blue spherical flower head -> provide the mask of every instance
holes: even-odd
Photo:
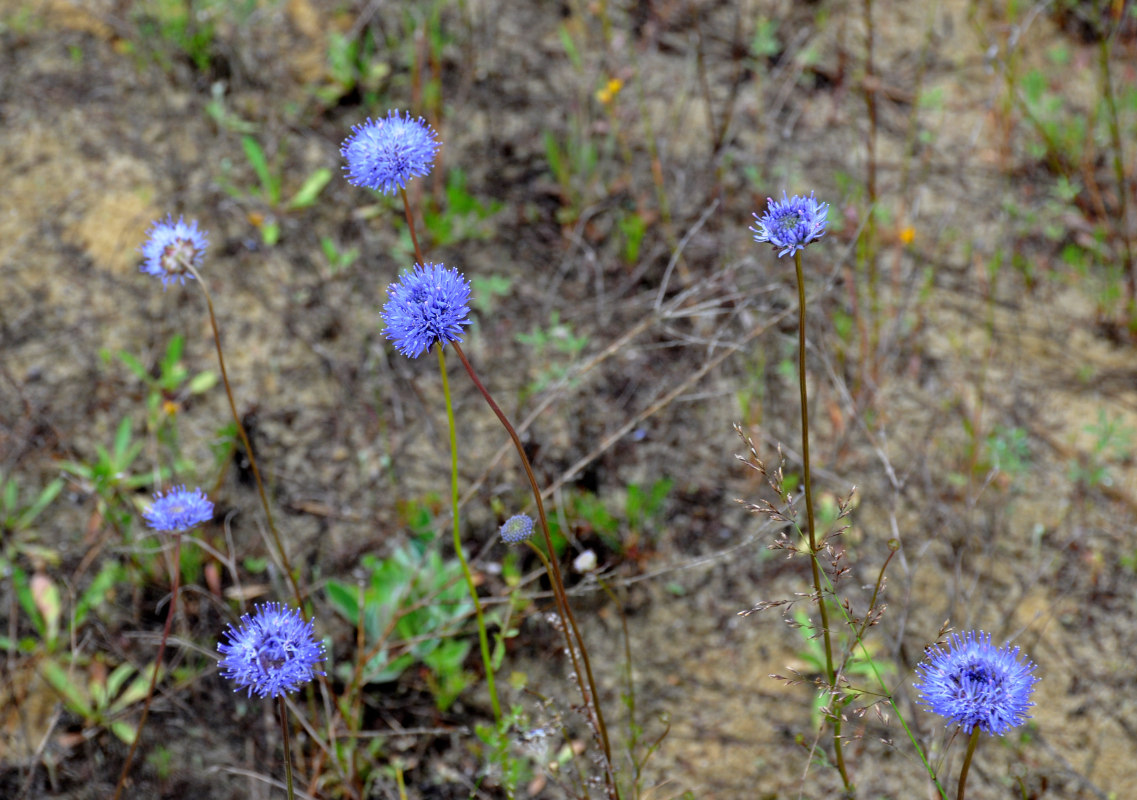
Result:
[[[175,221],[171,215],[164,220],[154,222],[148,232],[147,239],[139,249],[145,260],[139,270],[161,279],[164,290],[170,281],[184,284],[186,278],[194,279],[189,266],[200,267],[205,250],[208,245],[208,236],[198,228],[197,222],[193,220],[186,223],[181,216]]]
[[[200,488],[188,492],[184,486],[173,488],[164,495],[156,492],[154,503],[143,515],[150,527],[156,530],[166,532],[180,532],[186,530],[213,519],[214,506]]]
[[[808,244],[819,239],[824,235],[827,223],[828,203],[818,203],[812,192],[809,197],[799,196],[787,197],[783,190],[783,201],[778,202],[769,197],[767,212],[761,216],[755,213],[757,224],[749,229],[754,232],[754,241],[769,243],[779,250],[778,257],[792,254],[803,249]]]
[[[463,327],[469,324],[469,312],[470,284],[458,270],[447,268],[441,264],[415,265],[413,270],[402,275],[399,281],[388,286],[388,300],[381,315],[386,325],[386,337],[394,342],[396,349],[405,356],[415,358],[431,349],[435,343],[460,342]]]
[[[341,145],[341,154],[347,162],[344,172],[348,181],[356,186],[378,190],[392,195],[399,189],[404,189],[407,181],[413,177],[429,175],[440,145],[435,131],[421,118],[412,118],[409,111],[404,118],[396,111],[390,111],[386,119],[368,120],[360,125],[353,126],[353,132]]]
[[[534,523],[532,518],[524,514],[519,514],[511,517],[501,526],[500,533],[502,540],[508,544],[517,544],[527,540],[533,535]]]
[[[249,697],[255,694],[263,698],[276,698],[296,690],[316,676],[327,674],[317,668],[326,658],[323,644],[315,639],[313,623],[305,620],[298,610],[276,603],[269,603],[258,607],[253,615],[242,615],[240,628],[230,625],[225,633],[229,642],[218,643],[218,651],[224,656],[219,661],[223,676],[237,683],[236,691],[247,689]]]
[[[945,717],[969,735],[975,726],[989,734],[1000,736],[1029,719],[1028,709],[1034,705],[1030,700],[1037,678],[1033,673],[1036,667],[1030,660],[1020,660],[1018,647],[1005,646],[999,649],[992,645],[990,634],[969,632],[962,637],[954,633],[949,648],[935,647],[930,650],[926,661],[916,667],[921,680],[914,685],[921,693],[921,701],[928,710]]]

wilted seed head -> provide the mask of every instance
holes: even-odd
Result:
[[[460,342],[463,327],[469,324],[469,311],[470,285],[458,270],[446,268],[443,264],[415,265],[413,270],[402,275],[398,281],[388,287],[388,300],[381,315],[386,325],[386,337],[394,342],[396,349],[405,356],[415,358],[431,349],[435,343]]]
[[[139,271],[161,278],[164,290],[170,280],[183,285],[186,278],[194,279],[190,267],[200,267],[208,242],[207,234],[198,229],[197,222],[192,220],[187,223],[180,216],[176,221],[169,214],[166,219],[154,222],[147,234],[147,239],[139,249],[145,259]]]
[[[346,179],[353,185],[392,194],[406,186],[406,182],[415,176],[424,176],[429,174],[440,145],[435,131],[421,118],[412,118],[409,112],[403,118],[398,111],[392,110],[385,119],[370,120],[353,127],[353,133],[342,143],[341,152],[347,163],[344,171]]]
[[[818,203],[812,192],[809,197],[795,195],[789,199],[783,190],[783,201],[778,202],[768,197],[768,208],[764,215],[753,214],[758,224],[751,227],[755,241],[769,243],[779,250],[778,257],[795,253],[824,235],[827,223],[828,203]]]
[[[225,632],[228,642],[218,643],[218,651],[224,656],[219,661],[223,676],[237,683],[236,692],[245,687],[249,696],[255,694],[262,698],[282,696],[297,689],[317,676],[327,674],[316,668],[326,657],[323,644],[315,639],[313,622],[305,620],[298,610],[288,608],[278,603],[269,603],[258,607],[253,615],[242,615],[240,628],[230,625]]]
[[[188,492],[184,486],[173,487],[165,496],[156,492],[154,503],[143,515],[150,527],[156,530],[166,532],[177,532],[187,530],[212,519],[214,506],[200,488]]]
[[[516,544],[524,542],[532,536],[534,528],[534,520],[527,515],[523,514],[517,514],[508,519],[500,528],[500,534],[503,541],[508,544]]]
[[[916,667],[921,680],[914,685],[921,693],[921,701],[925,708],[959,725],[964,733],[970,733],[975,726],[989,734],[1000,736],[1029,719],[1028,709],[1034,705],[1030,700],[1037,678],[1033,673],[1036,667],[1030,660],[1019,660],[1019,648],[1008,645],[998,649],[992,645],[990,634],[969,632],[963,637],[953,633],[949,648],[932,647],[926,660]]]

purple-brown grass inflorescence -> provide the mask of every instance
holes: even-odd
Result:
[[[166,219],[154,222],[148,232],[146,241],[139,249],[145,259],[139,270],[161,279],[164,290],[171,281],[184,284],[186,278],[194,279],[190,267],[199,268],[209,241],[206,232],[200,231],[195,220],[185,222],[181,216],[175,221],[171,214]]]
[[[342,144],[340,152],[347,162],[344,172],[347,180],[353,185],[392,194],[406,186],[406,182],[415,176],[425,176],[430,173],[440,145],[436,133],[424,119],[412,117],[408,111],[404,118],[398,111],[392,110],[385,119],[369,120],[353,127],[353,132]]]
[[[257,607],[255,614],[242,616],[240,628],[232,625],[224,632],[229,642],[218,643],[218,651],[224,656],[219,661],[223,676],[237,683],[236,692],[245,687],[250,697],[255,694],[262,698],[279,697],[296,690],[316,676],[327,674],[317,668],[326,658],[324,645],[315,639],[313,622],[305,620],[298,610],[276,603],[270,603]]]
[[[1000,736],[1029,719],[1028,709],[1034,705],[1030,700],[1037,678],[1033,673],[1036,667],[1029,659],[1020,660],[1018,646],[993,647],[989,633],[968,632],[962,637],[953,633],[949,648],[931,647],[926,660],[916,667],[921,680],[914,685],[920,691],[922,703],[926,709],[945,717],[969,735],[976,725],[988,734]]]
[[[416,264],[412,270],[402,275],[398,281],[388,287],[388,300],[381,315],[386,325],[386,337],[394,342],[396,349],[405,356],[415,358],[431,349],[435,343],[460,342],[463,327],[469,324],[470,284],[458,270],[448,268],[441,264],[428,263],[424,265]]]
[[[183,485],[171,489],[164,495],[156,492],[153,505],[142,514],[152,529],[164,532],[179,532],[188,530],[213,518],[214,505],[199,488],[189,492]]]
[[[828,204],[818,202],[811,191],[810,197],[800,196],[787,197],[783,190],[783,201],[779,202],[768,197],[768,208],[764,215],[753,214],[758,223],[749,229],[755,233],[754,241],[770,244],[779,250],[778,257],[792,255],[810,243],[821,238],[826,232]]]

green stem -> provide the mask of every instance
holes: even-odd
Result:
[[[479,596],[462,547],[460,535],[458,466],[458,456],[455,421],[443,347],[440,342],[436,348],[438,355],[447,415],[451,456],[451,496],[454,548],[461,565],[467,586],[474,606],[480,647],[495,721],[499,729],[502,719],[500,705],[496,687],[485,622]]]
[[[605,756],[605,773],[608,795],[613,800],[618,798],[609,737],[601,708],[588,653],[569,604],[562,575],[553,545],[541,492],[523,445],[515,429],[481,381],[459,344],[451,342],[472,381],[510,437],[519,456],[534,498],[545,543],[549,556],[546,567],[551,566],[550,579],[557,602],[567,648],[571,656],[578,651],[584,675],[574,661],[579,686],[585,706],[592,713],[593,721]]]
[[[114,800],[120,797],[147,720],[158,677],[161,670],[164,654],[175,614],[180,585],[180,565],[181,531],[174,532],[175,542],[173,564],[172,591],[168,613],[145,700],[140,720],[117,783],[114,795]]]
[[[835,712],[832,716],[834,731],[834,746],[836,762],[846,791],[852,793],[852,788],[844,758],[841,736],[841,720],[840,709],[836,701],[838,690],[836,683],[828,612],[822,589],[812,492],[811,467],[809,444],[809,423],[806,362],[806,300],[800,249],[794,255],[799,297],[799,379],[802,431],[803,484],[805,497],[808,536],[812,577],[820,614],[826,660],[826,675]]]
[[[967,750],[961,770],[957,795],[957,800],[965,800],[965,792],[966,782],[973,756],[976,749],[980,731],[979,726],[974,726],[969,741]]]
[[[283,746],[287,793],[288,800],[294,800],[293,774],[292,769],[290,747],[290,734],[289,727],[287,723],[287,711],[285,698],[282,694],[279,698],[279,709],[281,725]]]

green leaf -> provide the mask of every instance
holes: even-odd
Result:
[[[114,721],[109,724],[110,729],[120,740],[129,745],[133,744],[136,733],[136,729],[131,725],[124,721]]]
[[[114,669],[108,677],[106,683],[106,689],[108,697],[117,697],[122,688],[125,683],[136,670],[133,665],[128,662],[125,662]]]
[[[44,635],[48,645],[49,649],[54,649],[54,645],[58,640],[62,607],[61,596],[58,585],[44,573],[38,572],[30,579],[29,586],[33,599],[45,623]]]
[[[261,184],[262,190],[266,199],[269,195],[272,178],[264,152],[259,143],[252,136],[242,136],[242,146],[249,163]]]
[[[40,674],[51,687],[61,696],[68,707],[86,719],[90,719],[95,715],[88,700],[80,691],[77,685],[70,675],[58,665],[54,659],[48,658],[41,662],[39,668]]]
[[[119,353],[119,360],[137,377],[144,382],[148,382],[150,377],[148,371],[144,366],[133,354],[123,351]]]
[[[59,494],[65,483],[62,479],[56,479],[45,488],[31,505],[20,514],[16,522],[17,529],[27,529],[34,520]],[[13,490],[16,488],[13,480],[10,485]]]
[[[568,29],[563,23],[558,28],[558,35],[565,51],[573,65],[574,69],[579,71],[582,67],[582,58]]]
[[[112,705],[111,710],[116,712],[123,710],[132,705],[143,700],[148,692],[154,665],[150,663],[143,671],[139,672],[123,694],[116,699]],[[156,682],[160,682],[165,676],[167,671],[163,668],[159,668],[158,676]]]
[[[211,371],[203,371],[194,376],[189,383],[188,387],[190,392],[195,395],[203,394],[213,388],[218,382],[218,378],[217,374]]]
[[[175,366],[181,359],[184,349],[185,337],[181,334],[176,334],[171,339],[167,347],[166,353],[162,363],[163,370],[169,369]]]
[[[562,157],[560,148],[552,132],[545,130],[543,136],[546,158],[553,176],[562,186],[566,185],[569,180],[569,176]]]
[[[33,597],[26,573],[18,567],[11,566],[11,579],[20,605],[31,619],[32,625],[41,638],[46,637],[45,624]]]
[[[8,479],[4,484],[2,497],[5,513],[6,515],[12,513],[15,509],[18,502],[18,488],[15,479]]]
[[[105,600],[110,592],[123,578],[124,572],[120,564],[116,562],[107,562],[100,571],[87,589],[81,596],[75,606],[73,623],[76,628],[82,624],[91,609]]]
[[[122,466],[122,460],[129,451],[132,433],[131,430],[131,422],[129,418],[124,418],[117,429],[113,447],[114,457],[114,462],[116,466]]]
[[[334,609],[353,625],[358,625],[359,617],[359,608],[357,600],[358,591],[357,587],[330,580],[326,585],[327,596]]]
[[[379,654],[369,663],[368,670],[376,669],[376,671],[368,671],[366,679],[367,683],[388,683],[397,680],[414,662],[414,657],[409,653],[405,653],[377,669],[370,664],[383,665],[382,660],[386,658],[385,652]]]
[[[332,170],[325,168],[320,168],[312,173],[286,206],[287,210],[292,210],[306,208],[314,204],[319,195],[331,179],[333,175]]]
[[[279,241],[281,230],[280,225],[277,221],[266,222],[261,228],[262,239],[266,246],[273,246]]]

